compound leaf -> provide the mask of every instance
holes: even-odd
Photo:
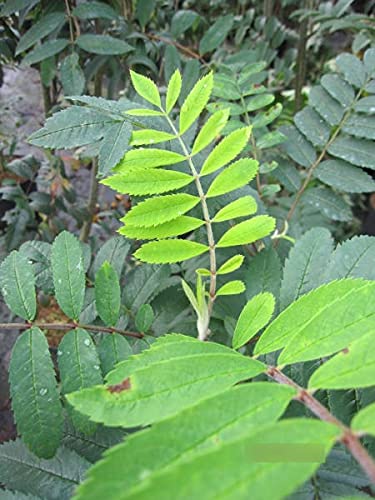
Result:
[[[256,160],[246,159],[240,159],[227,167],[214,179],[209,188],[206,196],[209,197],[219,196],[244,186],[248,184],[255,176],[258,170],[258,163]]]
[[[178,171],[157,169],[144,169],[138,168],[138,169],[115,175],[100,182],[121,193],[135,195],[159,194],[178,189],[187,185],[195,180],[192,176]]]
[[[117,333],[104,335],[99,342],[97,348],[100,360],[103,375],[105,375],[112,371],[116,364],[129,358],[132,354],[132,350],[127,340],[121,335]]]
[[[19,252],[14,250],[4,260],[0,267],[0,275],[1,291],[5,301],[12,313],[26,320],[30,321],[34,319],[36,311],[35,277],[33,267],[27,258]]]
[[[141,227],[151,227],[170,221],[187,212],[199,203],[200,199],[197,197],[186,193],[182,193],[150,198],[140,203],[129,211],[121,220],[125,223],[129,225]]]
[[[245,216],[254,214],[257,209],[257,205],[255,199],[251,196],[244,196],[230,203],[226,206],[219,210],[212,220],[214,222],[221,222],[232,219]]]
[[[22,334],[17,340],[12,352],[9,375],[12,400],[12,406],[17,424],[17,428],[23,440],[34,454],[43,458],[49,458],[53,457],[61,441],[63,429],[63,418],[62,411],[53,364],[49,353],[48,344],[44,334],[39,328],[33,327]]]
[[[162,239],[180,235],[191,232],[204,224],[204,221],[190,216],[180,216],[175,219],[156,226],[146,228],[142,227],[129,225],[130,226],[125,225],[118,230],[119,233],[130,238],[142,240],[153,239]]]
[[[216,296],[230,295],[234,295],[239,294],[244,292],[246,288],[245,287],[244,283],[240,280],[234,280],[226,283],[219,288],[216,293]]]
[[[251,127],[244,127],[234,131],[224,138],[211,152],[206,159],[202,167],[201,172],[202,175],[206,175],[214,172],[234,159],[245,147],[249,139],[251,132]]]
[[[371,435],[375,436],[375,404],[371,404],[365,408],[355,415],[352,421],[351,426],[354,431],[360,432],[364,432]]]
[[[275,306],[275,298],[271,293],[265,292],[254,296],[244,307],[238,319],[233,336],[232,345],[234,349],[237,349],[248,342],[252,338],[269,322],[273,314]]]
[[[51,257],[53,279],[56,299],[63,312],[70,318],[78,320],[83,307],[85,288],[85,277],[82,248],[79,242],[73,235],[66,231],[62,231],[56,238],[52,246]]]
[[[150,263],[171,263],[184,261],[202,254],[208,251],[209,247],[200,243],[195,242],[188,240],[172,239],[170,240],[166,240],[156,241],[144,244],[143,246],[134,253],[135,257],[142,261]]]
[[[166,99],[166,109],[167,113],[170,113],[177,101],[181,91],[182,81],[181,74],[178,68],[173,74],[170,79],[167,90]]]
[[[236,225],[229,229],[221,238],[217,244],[217,247],[228,247],[248,244],[252,243],[269,235],[275,229],[275,219],[269,216],[264,215],[260,215]]]
[[[89,334],[84,330],[79,327],[66,333],[59,345],[58,356],[58,363],[61,380],[61,391],[65,396],[74,391],[76,391],[98,384],[102,384],[102,377],[100,369],[100,361],[94,344]],[[77,430],[87,435],[94,433],[96,428],[96,424],[88,420],[88,418],[73,409],[68,404],[68,410],[74,426]]]
[[[239,268],[242,264],[244,259],[244,256],[239,254],[234,256],[229,259],[223,264],[221,265],[217,271],[217,274],[220,275],[227,274],[233,272]]]
[[[146,100],[151,103],[160,108],[161,106],[160,94],[156,85],[151,79],[140,74],[130,70],[130,74],[133,85],[137,93]]]
[[[121,292],[118,274],[108,261],[105,261],[99,270],[97,271],[95,279],[95,298],[96,308],[100,317],[105,324],[109,326],[115,326],[119,318],[121,301]]]
[[[119,173],[123,173],[130,169],[147,168],[152,168],[164,166],[178,163],[186,159],[183,155],[170,151],[158,149],[146,149],[141,148],[137,149],[133,149],[126,153],[124,158],[115,169],[115,172]]]
[[[199,133],[194,142],[192,150],[192,154],[196,154],[210,144],[214,139],[218,137],[221,131],[227,123],[229,116],[229,110],[220,110],[213,114],[206,122],[201,129]]]
[[[179,125],[181,134],[187,131],[194,122],[199,116],[205,107],[209,99],[213,85],[213,73],[211,72],[199,80],[195,85],[186,98],[181,108]]]

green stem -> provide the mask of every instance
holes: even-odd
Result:
[[[165,111],[163,109],[165,117],[174,133],[175,134],[186,157],[191,171],[193,175],[200,200],[203,214],[207,232],[207,236],[209,248],[210,264],[210,281],[208,307],[208,311],[207,324],[203,325],[198,329],[199,339],[205,341],[209,335],[209,323],[216,295],[216,259],[215,242],[211,220],[205,194],[200,180],[200,176],[191,158],[191,155],[185,143],[171,120]]]

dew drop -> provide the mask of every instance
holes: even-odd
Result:
[[[60,356],[64,353],[60,350],[58,350],[57,353],[58,356]]]
[[[100,366],[99,368],[99,365],[94,365],[94,369],[97,370],[99,370]]]
[[[90,346],[90,340],[89,339],[85,339],[84,342],[84,343],[86,346]]]
[[[46,388],[42,388],[41,390],[40,388],[39,394],[42,396],[46,395],[48,391],[48,389]]]

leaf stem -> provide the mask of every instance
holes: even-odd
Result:
[[[341,443],[345,445],[348,450],[357,461],[368,476],[371,482],[375,484],[375,462],[360,441],[358,435],[329,412],[312,394],[292,380],[279,369],[271,366],[267,371],[268,376],[275,381],[281,384],[290,386],[295,388],[298,392],[296,399],[306,406],[309,410],[321,420],[328,422],[340,428],[342,432],[340,439]]]
[[[206,322],[198,328],[198,338],[203,341],[205,341],[209,335],[209,323],[216,295],[216,272],[217,268],[216,263],[215,241],[208,207],[205,194],[200,180],[200,176],[191,158],[191,155],[185,143],[167,113],[163,110],[167,121],[176,136],[185,155],[194,178],[198,194],[200,198],[202,210],[206,226],[210,260],[210,281],[208,305],[208,313]]]
[[[26,330],[33,327],[37,327],[43,330],[51,330],[68,331],[76,328],[80,328],[86,330],[99,333],[99,332],[108,333],[118,333],[125,336],[142,339],[146,336],[142,333],[138,332],[133,332],[125,330],[118,329],[113,327],[108,327],[97,325],[89,325],[81,324],[76,322],[64,323],[54,323],[32,322],[29,323],[4,323],[0,324],[0,330]]]

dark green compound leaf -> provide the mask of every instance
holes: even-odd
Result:
[[[30,321],[34,319],[36,312],[35,274],[32,265],[26,257],[20,252],[13,250],[2,263],[0,267],[0,281],[1,291],[5,301],[12,313],[25,319]]]
[[[100,361],[94,344],[89,334],[83,329],[78,328],[67,333],[64,337],[59,346],[58,355],[58,363],[61,380],[61,391],[65,395],[78,390],[98,384],[102,384],[102,377],[100,369]],[[89,435],[95,432],[96,425],[88,420],[88,418],[68,406],[69,413],[75,428],[85,434]]]
[[[230,31],[232,27],[234,20],[234,16],[230,14],[228,15],[219,17],[217,21],[211,26],[202,38],[199,45],[199,53],[203,55],[216,49],[225,39],[227,35]]]
[[[42,331],[38,328],[34,327],[23,333],[17,340],[12,352],[9,375],[12,401],[12,406],[17,424],[17,428],[23,440],[34,454],[43,458],[49,458],[53,457],[61,441],[63,428],[63,420],[62,411],[53,364],[49,353],[47,341]]]
[[[285,263],[280,293],[280,309],[282,310],[302,295],[322,284],[322,272],[330,258],[333,250],[333,240],[328,230],[323,228],[313,228],[302,236],[292,248]]]
[[[92,499],[109,493],[114,499],[127,493],[142,481],[142,472],[147,469],[149,479],[168,467],[173,466],[202,452],[215,448],[218,442],[229,441],[240,435],[246,430],[255,429],[266,421],[271,424],[280,417],[294,394],[294,390],[289,387],[261,382],[233,387],[216,396],[205,400],[162,422],[156,424],[151,428],[135,434],[120,445],[110,451],[103,460],[90,471],[87,481],[78,489],[77,499]],[[114,470],[118,481],[113,481]]]
[[[96,307],[99,315],[103,322],[108,326],[115,326],[119,318],[121,301],[121,292],[118,274],[108,261],[105,261],[99,270],[97,271],[95,281],[95,295]]]
[[[260,362],[244,357],[221,345],[212,343],[203,343],[195,339],[179,335],[168,335],[167,339],[163,338],[154,342],[151,348],[121,364],[108,377],[109,386],[97,386],[69,395],[68,400],[76,409],[89,416],[93,421],[102,422],[110,426],[130,427],[150,424],[172,415],[204,398],[218,394],[241,380],[245,380],[263,372],[266,367]]]
[[[151,326],[153,322],[154,318],[154,313],[152,307],[148,304],[143,304],[139,309],[137,312],[135,319],[135,323],[138,330],[138,331],[143,332],[147,332]]]
[[[0,482],[8,488],[28,494],[36,495],[47,500],[69,500],[72,496],[75,488],[82,482],[85,472],[89,468],[90,463],[73,451],[65,447],[60,447],[57,452],[54,458],[47,460],[43,460],[39,459],[27,449],[20,439],[15,441],[11,441],[0,446]]]
[[[52,246],[51,258],[56,300],[63,311],[68,317],[73,319],[78,320],[83,307],[85,288],[85,278],[82,249],[78,240],[71,234],[64,230],[55,240]]]
[[[126,42],[117,38],[115,38],[109,35],[84,34],[77,37],[76,43],[80,48],[88,52],[96,54],[105,55],[119,55],[127,53],[134,50],[134,48]]]
[[[121,335],[117,333],[112,334],[104,335],[98,344],[97,348],[101,364],[102,371],[103,375],[107,375],[114,368],[116,364],[129,358],[132,354],[132,350],[127,340]]]

